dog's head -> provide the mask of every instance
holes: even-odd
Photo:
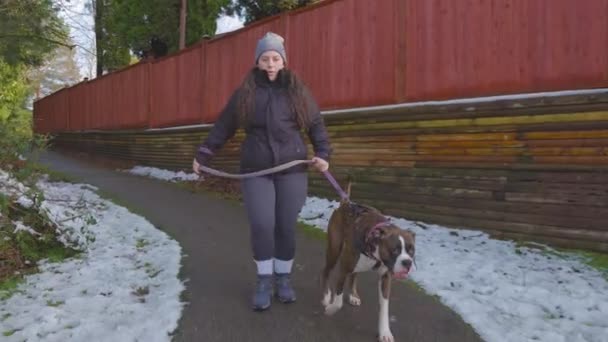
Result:
[[[408,230],[404,230],[390,223],[380,225],[371,231],[373,243],[376,247],[373,253],[384,265],[394,277],[402,279],[407,277],[412,269],[415,255],[415,233]],[[347,199],[342,199],[337,215],[344,226],[357,228],[369,227],[377,223],[379,218],[382,219],[384,216],[381,211],[373,207],[354,203]],[[346,187],[349,198],[351,193],[352,178],[350,175]]]
[[[396,278],[402,279],[407,277],[412,269],[415,255],[415,233],[411,231],[402,229],[392,224],[377,229],[376,237],[377,245],[376,253],[381,262],[386,266],[389,271]]]

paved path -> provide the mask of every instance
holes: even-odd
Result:
[[[223,200],[203,194],[195,194],[168,183],[106,169],[53,152],[47,152],[41,156],[41,161],[52,169],[69,175],[80,181],[94,185],[135,210],[159,228],[167,232],[181,244],[184,254],[181,276],[187,287],[185,298],[188,302],[173,341],[258,341],[269,342],[304,341],[308,342],[323,341],[374,341],[376,336],[378,304],[376,278],[371,274],[364,274],[360,279],[360,292],[363,302],[362,306],[357,308],[345,304],[344,308],[333,317],[326,317],[322,314],[317,284],[317,276],[324,258],[324,247],[322,242],[301,232],[297,236],[297,253],[293,278],[299,301],[289,305],[274,303],[269,311],[257,314],[250,309],[250,298],[255,272],[249,249],[248,230],[244,209],[239,203]],[[403,284],[395,283],[389,309],[392,317],[391,327],[397,341],[430,341],[461,342],[481,340],[475,332],[456,314],[433,298]]]

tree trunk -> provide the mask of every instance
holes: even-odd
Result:
[[[179,50],[181,50],[185,48],[186,25],[187,7],[187,0],[181,0],[180,18],[179,37]]]
[[[103,48],[103,27],[102,20],[104,13],[104,0],[93,0],[93,6],[95,13],[94,17],[96,50],[97,60],[96,75],[98,77],[102,76],[104,67],[103,63],[104,63],[103,57],[104,53]]]

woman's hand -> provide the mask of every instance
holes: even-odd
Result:
[[[193,163],[192,166],[193,170],[196,174],[200,175],[201,171],[200,173],[199,167],[200,169],[200,164],[195,160],[197,159],[193,159]]]
[[[329,163],[323,159],[318,157],[314,157],[310,160],[312,161],[312,165],[319,171],[322,172],[327,171],[329,167]]]

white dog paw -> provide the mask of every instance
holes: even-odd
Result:
[[[386,330],[388,331],[381,331],[379,335],[378,340],[380,342],[394,342],[394,338],[390,330]]]
[[[325,307],[326,307],[330,304],[331,296],[331,291],[327,291],[324,295],[322,299],[321,304]]]
[[[349,297],[349,304],[351,304],[353,306],[360,306],[361,304],[361,299],[355,296],[351,295]]]
[[[341,294],[335,296],[333,301],[328,305],[325,308],[325,314],[329,316],[334,314],[342,308],[343,302],[343,294]]]
[[[333,315],[341,309],[342,305],[335,302],[334,302],[329,305],[325,307],[325,315],[329,316]]]

